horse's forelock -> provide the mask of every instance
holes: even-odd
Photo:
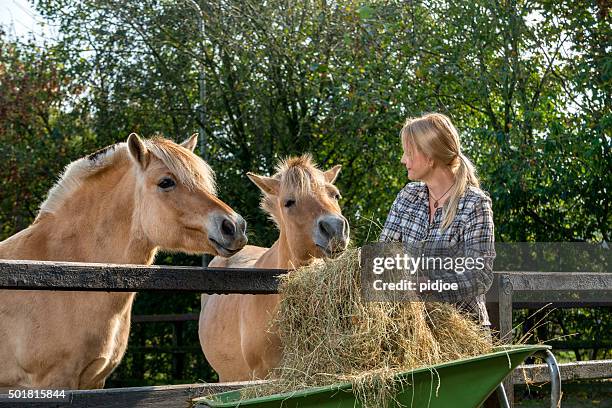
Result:
[[[274,177],[280,180],[282,190],[290,192],[298,197],[312,193],[312,191],[317,189],[325,183],[323,174],[313,162],[311,154],[306,154],[301,156],[287,158],[280,163],[277,167],[277,172]]]
[[[177,178],[180,183],[192,190],[199,188],[204,189],[213,194],[216,194],[216,186],[214,177],[214,173],[210,167],[206,162],[189,150],[169,140],[161,138],[155,138],[150,140],[145,140],[145,145],[151,152],[155,156],[160,159]]]
[[[313,162],[311,154],[288,158],[280,162],[276,169],[276,174],[272,177],[280,181],[280,186],[281,190],[287,192],[296,197],[308,195],[315,191],[325,184],[324,175]],[[280,209],[276,198],[265,194],[261,203],[261,208],[269,214],[271,219],[278,225],[278,218]]]

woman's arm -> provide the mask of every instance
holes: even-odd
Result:
[[[467,216],[464,233],[465,249],[465,257],[478,258],[484,259],[484,268],[480,269],[474,269],[469,273],[464,273],[464,278],[460,284],[460,288],[466,297],[473,297],[487,292],[491,285],[493,280],[493,264],[496,254],[494,246],[494,233],[493,212],[491,206],[491,200],[487,197],[474,205],[473,209]]]

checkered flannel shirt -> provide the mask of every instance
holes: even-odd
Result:
[[[469,313],[483,325],[490,325],[485,303],[485,294],[491,286],[493,277],[493,261],[495,257],[493,213],[489,196],[480,189],[470,186],[459,200],[456,216],[449,227],[442,232],[441,228],[443,208],[437,207],[433,222],[429,223],[428,187],[422,182],[413,182],[406,185],[397,196],[391,208],[380,237],[380,242],[397,241],[411,245],[427,244],[460,245],[464,249],[466,257],[481,257],[485,260],[483,269],[468,270],[460,274],[450,270],[443,278],[444,282],[457,282],[458,291],[447,291],[440,294],[443,300],[456,303],[459,308]]]

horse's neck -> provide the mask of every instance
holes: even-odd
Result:
[[[291,247],[287,240],[285,234],[281,233],[278,239],[259,259],[255,266],[259,268],[295,269],[308,264],[313,260],[312,256],[306,254],[302,254],[291,250]]]
[[[37,232],[43,236],[45,241],[46,259],[55,260],[108,263],[151,264],[155,254],[155,247],[148,241],[139,227],[138,221],[134,215],[137,210],[135,200],[135,177],[130,169],[125,169],[131,164],[123,162],[106,170],[101,174],[91,177],[65,199],[60,207],[51,214],[42,215],[33,226]]]

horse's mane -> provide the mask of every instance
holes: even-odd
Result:
[[[277,165],[276,172],[272,177],[280,181],[280,189],[284,191],[291,191],[295,197],[307,195],[326,184],[323,173],[313,162],[311,154],[303,154],[305,155],[294,157],[290,157],[283,160]],[[280,210],[277,199],[264,193],[261,203],[261,208],[268,213],[271,219],[278,225]]]
[[[90,177],[104,170],[113,165],[125,163],[132,163],[128,156],[127,143],[123,142],[108,146],[67,165],[57,183],[50,189],[46,199],[41,205],[39,214],[55,212],[61,205],[65,199],[75,191]],[[152,139],[142,140],[148,150],[165,164],[177,179],[190,190],[202,188],[216,195],[216,189],[213,171],[207,163],[187,149],[167,139],[157,137]]]

